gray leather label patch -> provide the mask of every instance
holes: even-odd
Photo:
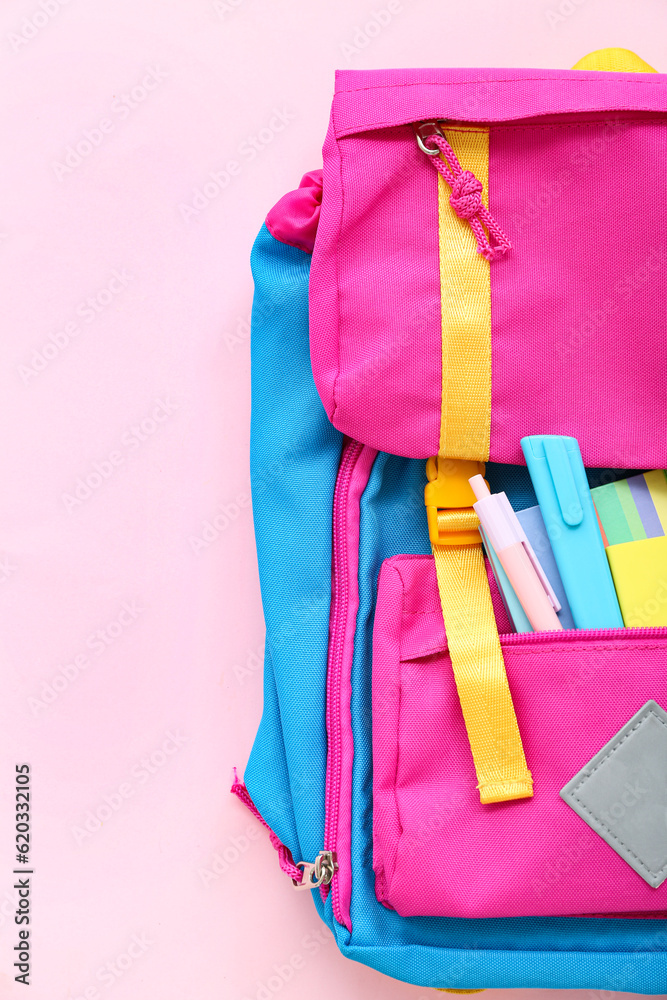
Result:
[[[658,887],[667,877],[667,713],[654,701],[648,701],[629,721],[559,793],[566,803],[595,831],[651,886]]]

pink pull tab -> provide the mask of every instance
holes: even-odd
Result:
[[[500,258],[511,248],[511,244],[482,201],[481,194],[484,187],[471,171],[463,170],[451,146],[442,135],[432,134],[422,140],[427,153],[435,153],[433,143],[444,157],[431,155],[431,161],[451,189],[450,204],[459,217],[468,220],[477,240],[477,251],[490,262]]]
[[[231,789],[232,794],[236,795],[246,806],[257,820],[267,829],[272,845],[278,853],[280,868],[291,877],[295,884],[301,883],[303,872],[294,862],[291,852],[280,840],[263,818],[252,800],[244,783],[238,779],[236,768],[234,768],[234,779]]]

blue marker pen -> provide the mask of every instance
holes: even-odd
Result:
[[[532,435],[522,438],[521,444],[576,628],[622,628],[624,624],[616,594],[577,440],[571,437],[552,435]]]

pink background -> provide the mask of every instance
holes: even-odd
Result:
[[[0,493],[0,630],[4,680],[0,714],[0,996],[25,996],[13,979],[14,763],[31,762],[33,777],[32,999],[252,1000],[294,956],[297,970],[269,997],[421,1000],[436,993],[398,983],[340,958],[308,897],[291,891],[256,823],[227,792],[232,764],[245,764],[261,709],[262,620],[248,493],[250,246],[267,209],[320,160],[335,67],[459,65],[569,67],[585,52],[612,44],[632,48],[659,69],[666,70],[667,8],[662,0],[465,0],[403,0],[380,32],[363,28],[386,3],[243,0],[97,0],[10,0],[0,10],[2,173],[0,248],[4,332],[0,354],[2,486]],[[272,122],[281,127],[254,151],[248,141]],[[194,200],[213,172],[221,179]]]

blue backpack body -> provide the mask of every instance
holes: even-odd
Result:
[[[293,860],[313,862],[324,848],[327,753],[327,672],[331,599],[333,497],[345,439],[329,422],[314,385],[309,350],[308,295],[310,253],[276,238],[263,225],[251,254],[255,289],[252,322],[252,397],[251,480],[261,587],[266,624],[263,714],[244,777],[246,789],[260,815]],[[545,917],[496,919],[404,918],[377,902],[372,851],[372,753],[371,676],[373,620],[378,573],[383,560],[400,553],[431,553],[423,506],[424,462],[378,453],[361,497],[358,575],[359,597],[351,681],[351,715],[354,744],[352,777],[350,929],[334,917],[332,894],[312,889],[313,902],[344,955],[405,982],[454,991],[494,988],[550,988],[663,993],[667,985],[667,932],[664,920]],[[524,468],[507,466],[494,469],[494,480],[518,507],[536,502]],[[294,891],[286,877],[285,892]]]

